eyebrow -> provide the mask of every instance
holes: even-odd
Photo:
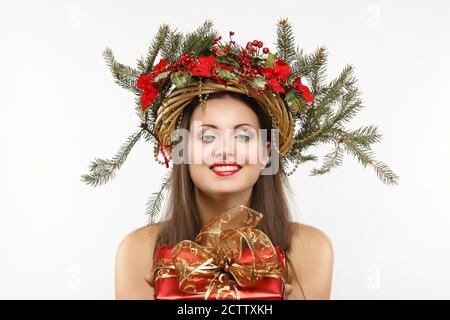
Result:
[[[232,129],[235,129],[242,126],[252,126],[251,124],[245,123],[240,123],[242,124],[238,124]],[[205,127],[203,126],[210,127],[217,129],[217,126],[209,124],[204,124],[200,125],[200,127]]]

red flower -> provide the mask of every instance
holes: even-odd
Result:
[[[148,87],[153,85],[153,76],[147,73],[144,73],[139,76],[139,77],[136,84],[137,88],[145,90]]]
[[[281,60],[277,60],[275,64],[274,71],[274,72],[278,77],[278,79],[285,82],[291,72],[290,66],[283,61]]]
[[[175,66],[182,67],[183,67],[187,70],[194,67],[197,63],[190,55],[188,52],[186,52],[182,55],[181,55],[175,63]]]
[[[141,95],[141,104],[144,111],[145,111],[146,108],[155,100],[159,93],[159,89],[156,87],[153,86],[148,89],[143,91]]]
[[[217,64],[216,67],[217,68],[223,69],[229,72],[233,72],[234,71],[233,68],[230,67],[226,65],[222,64]]]
[[[153,76],[149,74],[141,74],[136,84],[137,88],[144,90],[141,94],[141,106],[144,111],[155,99],[159,93],[159,89],[153,85]]]
[[[277,60],[273,68],[271,67],[268,68],[260,67],[261,72],[268,81],[266,84],[266,87],[271,89],[278,93],[283,93],[286,91],[280,83],[281,82],[286,82],[288,77],[291,72],[291,70],[288,64],[281,60]]]
[[[298,79],[297,77],[293,83],[293,84],[296,90],[297,91],[302,93],[304,98],[305,98],[305,101],[309,103],[314,101],[314,98],[311,93],[308,87],[302,84],[301,82],[301,78],[299,76]]]
[[[167,59],[161,59],[158,64],[154,66],[153,71],[153,76],[155,77],[159,74],[166,71],[167,67],[167,66],[169,62]]]
[[[268,79],[270,79],[270,78],[274,77],[274,70],[275,69],[271,68],[260,67],[260,70],[263,75]]]
[[[280,84],[276,78],[272,78],[266,83],[266,87],[271,89],[277,92],[278,93],[284,93],[285,91],[285,90]]]
[[[291,72],[290,66],[283,61],[278,59],[275,63],[274,67],[267,68],[261,67],[260,69],[263,75],[269,80],[272,78],[285,82]]]
[[[212,72],[217,63],[216,59],[215,57],[211,55],[207,56],[198,56],[198,63],[192,66],[188,66],[188,70],[192,75],[197,76],[210,77],[212,76]]]

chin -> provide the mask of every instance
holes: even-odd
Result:
[[[213,190],[209,190],[208,193],[209,194],[228,196],[229,195],[238,194],[244,191],[245,189],[244,190],[240,189],[236,189],[235,187],[231,188],[216,188]]]
[[[240,178],[232,177],[217,177],[213,177],[210,179],[206,179],[204,182],[205,185],[211,193],[237,193],[241,192],[250,188],[249,182],[244,179]]]
[[[209,167],[205,166],[204,168],[197,168],[198,170],[191,172],[191,176],[198,188],[204,192],[210,194],[232,194],[244,192],[253,186],[256,182],[259,176],[260,171],[257,169],[254,175],[252,170],[244,165],[238,172],[231,174],[219,174],[212,171]]]
[[[218,179],[214,177],[205,179],[196,183],[196,186],[206,194],[215,195],[227,195],[238,194],[247,190],[252,187],[247,181],[231,179],[227,179],[227,181]]]

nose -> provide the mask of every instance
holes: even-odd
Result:
[[[216,157],[221,159],[224,160],[231,158],[234,156],[234,148],[233,139],[229,139],[226,135],[225,138],[220,139],[220,143],[217,143],[216,148]]]

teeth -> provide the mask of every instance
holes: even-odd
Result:
[[[241,169],[237,166],[215,166],[217,167],[213,167],[212,170],[221,171],[231,171]]]

